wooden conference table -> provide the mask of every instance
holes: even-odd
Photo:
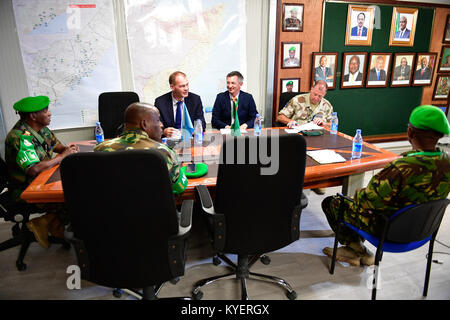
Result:
[[[352,137],[341,133],[332,136],[326,126],[322,136],[305,136],[308,150],[331,149],[345,158],[346,162],[327,164],[320,164],[307,155],[304,183],[304,189],[338,186],[342,185],[342,193],[352,196],[356,189],[363,187],[364,172],[381,168],[399,156],[396,154],[364,142],[361,159],[351,161],[352,143]],[[209,170],[205,176],[199,178],[189,179],[188,187],[183,194],[177,197],[177,203],[181,203],[185,199],[195,199],[195,185],[206,185],[213,196],[215,191],[217,173],[218,169],[218,160],[221,148],[222,136],[219,131],[206,131],[203,145],[190,148],[188,157],[195,161],[199,160],[208,164]],[[64,195],[58,165],[39,174],[22,194],[21,197],[28,202],[33,203],[64,202]],[[76,142],[80,147],[80,151],[92,151],[95,145],[95,141]],[[270,128],[265,130],[278,130],[278,135],[287,134],[283,128]],[[186,159],[186,148],[181,155],[181,159]],[[247,134],[253,134],[253,130],[248,130]]]

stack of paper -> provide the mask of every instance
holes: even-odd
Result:
[[[307,155],[314,159],[316,161],[321,164],[325,164],[341,162],[345,162],[347,160],[344,158],[339,154],[332,150],[324,149],[325,150],[321,150],[307,151]]]

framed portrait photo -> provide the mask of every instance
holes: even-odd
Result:
[[[364,81],[366,72],[367,58],[368,52],[344,52],[343,57],[342,69],[341,76],[341,89],[350,88],[359,88],[364,86]]]
[[[443,43],[446,44],[450,44],[450,14],[448,14],[447,17],[445,25],[445,28],[443,38]]]
[[[337,60],[338,52],[312,52],[312,74],[311,78],[312,82],[311,87],[317,80],[322,80],[326,82],[328,89],[335,89],[336,77]]]
[[[433,100],[447,100],[449,95],[450,83],[450,75],[438,75],[436,80],[435,87],[433,93]]]
[[[281,93],[290,92],[299,92],[300,86],[300,78],[282,78],[281,77],[280,82]]]
[[[435,66],[436,65],[437,53],[417,53],[417,56],[415,64],[414,72],[414,76],[412,86],[426,86],[431,85]]]
[[[347,24],[346,29],[345,45],[371,46],[374,20],[375,10],[373,6],[354,5],[348,4]]]
[[[413,73],[414,73],[415,53],[394,53],[392,70],[391,77],[391,82],[390,87],[406,87],[411,85],[412,77]]]
[[[373,52],[375,53],[370,53],[369,60],[369,69],[367,73],[366,80],[366,87],[387,87],[392,55],[391,53],[379,53]]]
[[[301,66],[301,42],[282,42],[282,55],[281,68],[300,68]]]
[[[442,73],[450,73],[450,45],[445,45],[447,46],[442,46],[442,48],[440,57],[440,61],[438,65],[438,69],[437,72]]]
[[[447,117],[448,113],[448,106],[449,108],[448,104],[442,103],[444,104],[433,104],[433,106],[440,108],[445,114]]]
[[[282,21],[283,21],[282,27],[282,31],[287,32],[298,32],[303,31],[303,19],[304,5],[296,3],[283,3]]]
[[[390,34],[389,41],[389,46],[401,46],[412,47],[414,43],[414,39],[416,27],[418,12],[418,8],[412,8],[394,7],[392,17]]]

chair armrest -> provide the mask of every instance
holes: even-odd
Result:
[[[200,185],[195,187],[197,197],[200,201],[201,206],[204,212],[208,214],[214,215],[215,213],[213,202],[210,194],[209,191],[205,185]]]
[[[185,234],[190,231],[192,225],[192,221],[193,207],[194,201],[192,200],[184,200],[182,204],[181,209],[181,213],[179,227],[179,231],[178,235],[181,236]]]

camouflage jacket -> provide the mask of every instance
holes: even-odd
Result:
[[[26,171],[28,168],[41,161],[50,160],[53,156],[53,150],[55,146],[61,143],[51,131],[46,127],[37,132],[30,127],[26,122],[19,120],[14,126],[8,134],[5,140],[5,160],[8,166],[10,187],[11,193],[14,200],[20,199],[20,195],[34,177],[27,176]],[[23,150],[25,145],[28,150],[24,154]]]
[[[330,122],[333,110],[333,108],[329,101],[323,98],[318,105],[311,104],[310,99],[310,93],[298,95],[292,98],[288,103],[279,113],[280,114],[285,116],[290,119],[297,121],[300,125],[312,121],[314,117],[318,117],[322,118],[324,122]]]
[[[402,154],[403,157],[396,160],[390,163],[381,171],[372,178],[366,188],[361,189],[356,191],[354,196],[355,202],[351,210],[369,218],[374,211],[382,211],[388,215],[406,206],[416,203],[422,203],[439,199],[446,198],[450,190],[450,162],[447,154],[437,148],[438,155],[423,155],[417,150],[410,151]]]
[[[101,143],[94,148],[94,151],[105,151],[109,152],[116,151],[120,151],[138,149],[155,149],[160,152],[166,161],[170,179],[171,179],[172,183],[176,183],[179,177],[180,171],[180,166],[176,152],[170,149],[169,147],[150,138],[147,133],[137,128],[133,128],[125,131],[118,137]]]

